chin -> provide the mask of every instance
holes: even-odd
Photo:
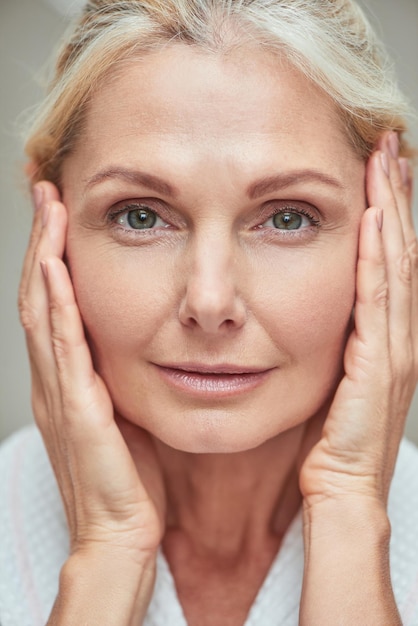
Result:
[[[165,445],[182,452],[193,454],[232,454],[245,452],[256,448],[263,444],[266,440],[260,437],[254,438],[222,437],[218,434],[215,437],[203,436],[175,437],[171,438],[165,437],[158,437]]]
[[[286,420],[286,423],[276,424],[260,423],[260,417],[244,420],[242,414],[238,415],[232,411],[213,410],[205,412],[200,412],[192,416],[188,415],[184,421],[180,418],[176,424],[165,424],[155,420],[140,423],[136,420],[137,424],[146,429],[152,436],[157,438],[164,444],[179,451],[194,454],[231,454],[249,451],[259,447],[268,441],[293,428],[299,420]]]

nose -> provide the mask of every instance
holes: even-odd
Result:
[[[231,243],[217,239],[206,237],[204,241],[195,244],[186,272],[186,287],[184,296],[180,304],[179,317],[181,323],[190,328],[198,328],[205,333],[214,334],[242,327],[246,319],[246,309],[242,298],[238,292],[237,280],[239,271],[245,271],[239,268],[238,263],[234,256]]]

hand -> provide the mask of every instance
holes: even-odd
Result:
[[[299,625],[350,624],[397,626],[401,623],[392,590],[389,563],[390,526],[386,514],[387,499],[402,433],[418,378],[418,251],[411,210],[411,182],[406,161],[397,159],[397,136],[386,132],[369,162],[367,170],[367,191],[371,207],[364,214],[361,225],[353,331],[348,339],[344,359],[344,375],[339,385],[320,434],[301,467],[300,484],[304,506],[305,569]],[[309,437],[316,437],[311,430]]]
[[[136,581],[131,571],[145,569],[150,572],[155,564],[155,556],[164,531],[165,508],[163,482],[151,439],[145,431],[114,415],[112,401],[102,380],[94,370],[68,271],[62,259],[65,247],[67,215],[56,188],[51,183],[43,182],[36,185],[35,193],[38,199],[29,246],[24,263],[19,298],[21,322],[25,330],[32,374],[32,401],[35,418],[44,440],[59,486],[69,526],[72,564],[81,562],[88,577],[94,577],[94,562],[103,573],[109,564],[115,578],[123,577],[119,565],[129,570],[129,579]],[[108,580],[101,591],[108,596]],[[86,623],[82,614],[78,623]],[[152,588],[152,574],[147,585]]]
[[[418,379],[418,249],[411,208],[411,181],[406,160],[396,158],[397,135],[388,132],[382,138],[377,151],[371,156],[367,171],[367,187],[369,202],[374,207],[365,212],[361,226],[354,321],[354,328],[348,341],[344,359],[345,374],[338,388],[324,425],[321,438],[308,455],[301,469],[300,480],[302,494],[309,505],[324,499],[355,495],[375,498],[385,506],[399,446],[409,408]],[[384,220],[382,232],[378,228],[380,220]]]

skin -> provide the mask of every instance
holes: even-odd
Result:
[[[237,52],[226,60],[193,52],[180,46],[152,56],[144,63],[133,63],[104,87],[90,108],[84,141],[66,162],[63,171],[64,202],[69,211],[67,256],[79,305],[99,371],[121,416],[144,427],[170,447],[196,453],[234,452],[254,448],[317,412],[336,385],[346,331],[354,300],[355,269],[360,219],[365,209],[364,166],[350,148],[330,103],[290,67],[277,73],[277,63],[260,53]],[[223,400],[191,397],[164,384],[154,364],[176,363],[227,364],[271,370],[266,382],[254,391]],[[109,226],[105,214],[135,202],[148,203],[170,227],[140,234]],[[149,187],[113,178],[90,184],[99,171],[124,168],[152,173],[177,190],[177,194],[157,193]],[[279,183],[253,200],[246,191],[258,182],[281,173],[286,175],[313,167],[322,175],[334,178],[339,187],[298,177],[287,187]],[[272,213],[288,204],[322,222],[320,227],[313,226],[307,216],[300,232],[282,232],[270,225]]]
[[[34,381],[34,409],[60,485],[70,527],[72,554],[65,566],[51,625],[89,620],[85,596],[101,624],[141,623],[152,589],[156,550],[161,541],[175,578],[180,600],[189,624],[242,624],[302,498],[305,524],[305,571],[300,624],[399,623],[388,572],[388,534],[386,499],[402,429],[417,379],[417,262],[406,161],[398,159],[396,134],[385,134],[367,166],[355,154],[327,97],[284,63],[278,64],[266,53],[241,48],[225,58],[206,55],[179,45],[132,63],[107,81],[92,100],[82,141],[64,164],[62,198],[51,184],[44,182],[36,187],[37,213],[22,280],[19,310],[27,334]],[[168,383],[157,366],[187,363],[261,369],[267,373],[255,387],[241,392],[196,394]],[[155,230],[131,234],[121,211],[139,200],[156,209],[162,219]],[[303,215],[299,231],[283,232],[274,227],[273,213],[290,208]],[[157,190],[154,182],[97,174],[123,167],[144,171],[161,180]],[[249,186],[297,171],[292,181],[264,184],[257,198],[248,197]],[[103,608],[103,590],[109,577],[119,583]],[[346,587],[360,567],[366,573],[360,589]],[[305,181],[299,170],[316,170]],[[72,277],[61,260],[64,253]]]

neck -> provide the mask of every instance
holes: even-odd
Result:
[[[230,454],[191,454],[172,449],[159,442],[157,444],[165,478],[168,502],[167,536],[182,537],[194,553],[223,559],[258,551],[275,542],[279,545],[281,537],[292,520],[300,504],[300,498],[295,464],[303,433],[303,427],[298,427],[279,436],[252,450]]]

